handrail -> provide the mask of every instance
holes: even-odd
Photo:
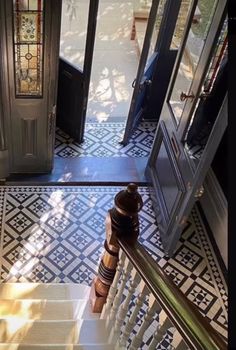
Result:
[[[117,238],[120,247],[125,253],[144,281],[176,328],[182,336],[187,345],[192,349],[201,350],[227,350],[227,345],[223,338],[218,334],[210,324],[200,313],[195,306],[177,287],[174,283],[161,269],[150,255],[140,243],[136,242],[131,244],[124,238]]]

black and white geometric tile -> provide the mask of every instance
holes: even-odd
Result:
[[[55,148],[54,153],[56,157],[68,158],[81,156],[80,157],[88,156],[86,157],[146,157],[149,155],[153,141],[157,123],[155,122],[142,122],[135,130],[127,146],[124,146],[119,143],[122,139],[124,131],[125,124],[120,122],[114,123],[108,123],[86,123],[85,130],[85,138],[83,143],[79,144],[72,138],[57,127],[56,133]]]
[[[90,285],[97,272],[99,262],[104,249],[103,245],[105,234],[105,217],[108,209],[113,208],[114,196],[125,187],[120,186],[114,187],[93,186],[37,187],[24,186],[16,187],[0,186],[0,219],[1,231],[0,254],[0,282],[41,282],[45,283],[54,282],[72,282]],[[178,243],[176,251],[172,258],[167,258],[164,254],[148,188],[140,186],[139,191],[142,196],[144,205],[139,215],[140,221],[140,235],[139,240],[146,248],[154,259],[173,280],[182,291],[198,308],[202,314],[210,320],[212,325],[227,338],[227,286],[205,228],[199,214],[198,209],[194,207],[187,224]]]

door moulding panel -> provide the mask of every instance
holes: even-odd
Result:
[[[37,144],[37,119],[30,119],[26,118],[28,119],[22,119],[22,146],[23,156],[26,157],[34,157],[36,156]]]
[[[156,140],[158,140],[152,153],[152,156],[149,161],[147,166],[146,173],[147,178],[150,179],[154,186],[154,190],[159,198],[161,204],[156,211],[158,218],[160,210],[161,210],[164,221],[161,226],[166,229],[162,233],[163,236],[167,231],[169,221],[171,216],[173,216],[177,209],[181,205],[185,189],[184,183],[175,158],[175,154],[170,140],[167,133],[164,122],[161,120],[158,130]],[[175,188],[175,196],[170,197],[170,189],[172,193],[174,186]],[[162,172],[163,176],[160,176]]]

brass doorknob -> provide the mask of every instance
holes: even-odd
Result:
[[[192,99],[196,96],[192,93],[189,95],[185,94],[187,93],[181,92],[180,96],[180,100],[182,101],[186,101],[185,100],[190,98],[190,99],[194,100]]]

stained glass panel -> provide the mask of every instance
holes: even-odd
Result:
[[[13,0],[14,32],[15,74],[16,96],[21,97],[35,96],[42,97],[43,75],[43,0]]]

